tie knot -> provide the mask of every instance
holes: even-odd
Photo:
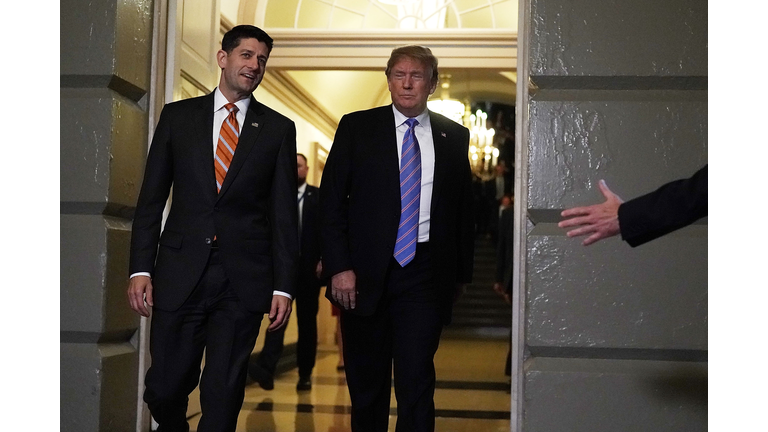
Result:
[[[419,124],[418,120],[414,118],[408,118],[405,122],[408,126],[410,128],[414,128],[416,124],[417,125]]]
[[[230,113],[235,112],[233,113],[237,113],[238,109],[238,107],[233,103],[228,103],[223,107]]]

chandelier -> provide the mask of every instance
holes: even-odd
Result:
[[[487,173],[492,171],[498,161],[499,154],[499,150],[494,144],[495,129],[486,127],[488,114],[478,109],[475,114],[470,114],[467,126],[470,131],[470,140],[469,153],[470,163],[473,171],[477,173]]]
[[[440,74],[439,79],[441,90],[440,99],[428,100],[427,105],[429,110],[439,113],[468,128],[470,132],[470,143],[468,155],[472,171],[481,176],[492,175],[494,168],[497,164],[500,152],[498,147],[494,144],[495,130],[487,127],[488,114],[479,109],[473,115],[470,111],[469,103],[464,103],[458,100],[450,98],[450,90],[451,74]]]
[[[497,164],[500,152],[499,148],[494,144],[495,129],[487,127],[488,114],[478,109],[475,114],[470,114],[468,106],[458,100],[450,99],[438,99],[428,101],[428,107],[430,111],[439,113],[468,128],[470,132],[469,158],[472,171],[482,176],[492,174],[494,168]]]

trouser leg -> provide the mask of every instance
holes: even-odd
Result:
[[[227,283],[220,269],[220,265],[212,265],[210,261],[196,287],[178,310],[170,311],[153,308],[150,332],[150,343],[151,365],[146,375],[144,398],[154,419],[158,422],[160,432],[188,431],[189,427],[186,418],[188,396],[198,384],[202,357],[206,342],[208,321],[207,302],[225,288]],[[155,286],[155,290],[167,289],[162,286]],[[212,253],[211,259],[215,258]]]
[[[346,376],[352,405],[351,422],[353,432],[387,432],[391,390],[391,340],[386,323],[386,316],[383,310],[370,317],[359,317],[342,310],[341,321]]]
[[[244,308],[233,291],[227,289],[210,302],[206,343],[205,364],[200,383],[200,399],[202,414],[198,427],[198,432],[235,432],[237,420],[243,402],[247,371],[247,363],[256,341],[261,321],[263,315],[250,312]]]
[[[413,261],[403,268],[393,266],[388,283],[388,288],[390,326],[392,331],[395,392],[397,400],[397,432],[433,432],[435,425],[435,414],[434,395],[436,378],[434,364],[434,356],[438,348],[442,326],[441,310],[437,288],[433,283],[429,246],[419,245]]]
[[[434,392],[436,380],[434,362],[434,357],[438,348],[442,325],[439,312],[434,303],[425,304],[405,301],[392,307],[398,311],[392,314],[393,340],[394,379],[397,402],[397,432],[434,432],[435,418]]]
[[[256,364],[271,375],[269,376],[274,376],[277,364],[282,354],[284,346],[284,337],[287,326],[287,324],[280,329],[275,331],[265,333],[264,344],[256,360]]]
[[[317,349],[317,316],[319,305],[319,286],[314,283],[306,283],[299,291],[296,298],[296,313],[298,329],[297,354],[297,361],[299,376],[305,378],[310,376],[315,365]]]
[[[146,375],[144,398],[153,417],[159,426],[159,432],[187,432],[189,428],[186,418],[188,396],[197,386],[200,374],[200,367],[205,343],[204,314],[187,308],[172,312],[153,310],[150,333],[150,343],[151,365]]]

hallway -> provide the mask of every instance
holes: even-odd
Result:
[[[503,372],[508,346],[507,338],[481,339],[468,339],[452,335],[449,329],[444,335],[435,359],[437,386],[435,394],[436,414],[436,432],[497,432],[508,431],[510,426],[510,404],[508,379]],[[246,388],[245,400],[238,421],[237,432],[350,432],[350,402],[343,371],[336,371],[338,357],[334,346],[320,346],[311,391],[297,394],[295,387],[298,377],[296,368],[275,377],[275,389],[270,391],[263,390],[256,382],[250,382]],[[195,431],[200,417],[199,394],[197,390],[190,397],[190,403],[188,412],[191,431]],[[393,388],[389,429],[394,432],[396,419],[396,404]]]

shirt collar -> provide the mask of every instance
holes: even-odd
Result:
[[[229,102],[217,86],[214,92],[214,112],[216,112],[223,108]],[[245,114],[250,104],[251,99],[250,97],[246,97],[234,103],[238,108],[239,112]]]
[[[307,187],[307,183],[305,181],[305,183],[298,187],[298,192],[299,194],[303,194]]]
[[[429,110],[425,109],[422,113],[415,117],[415,118],[420,126],[427,128],[430,126],[429,115]],[[409,118],[397,110],[393,103],[392,108],[394,113],[395,123],[396,128],[402,125]]]

